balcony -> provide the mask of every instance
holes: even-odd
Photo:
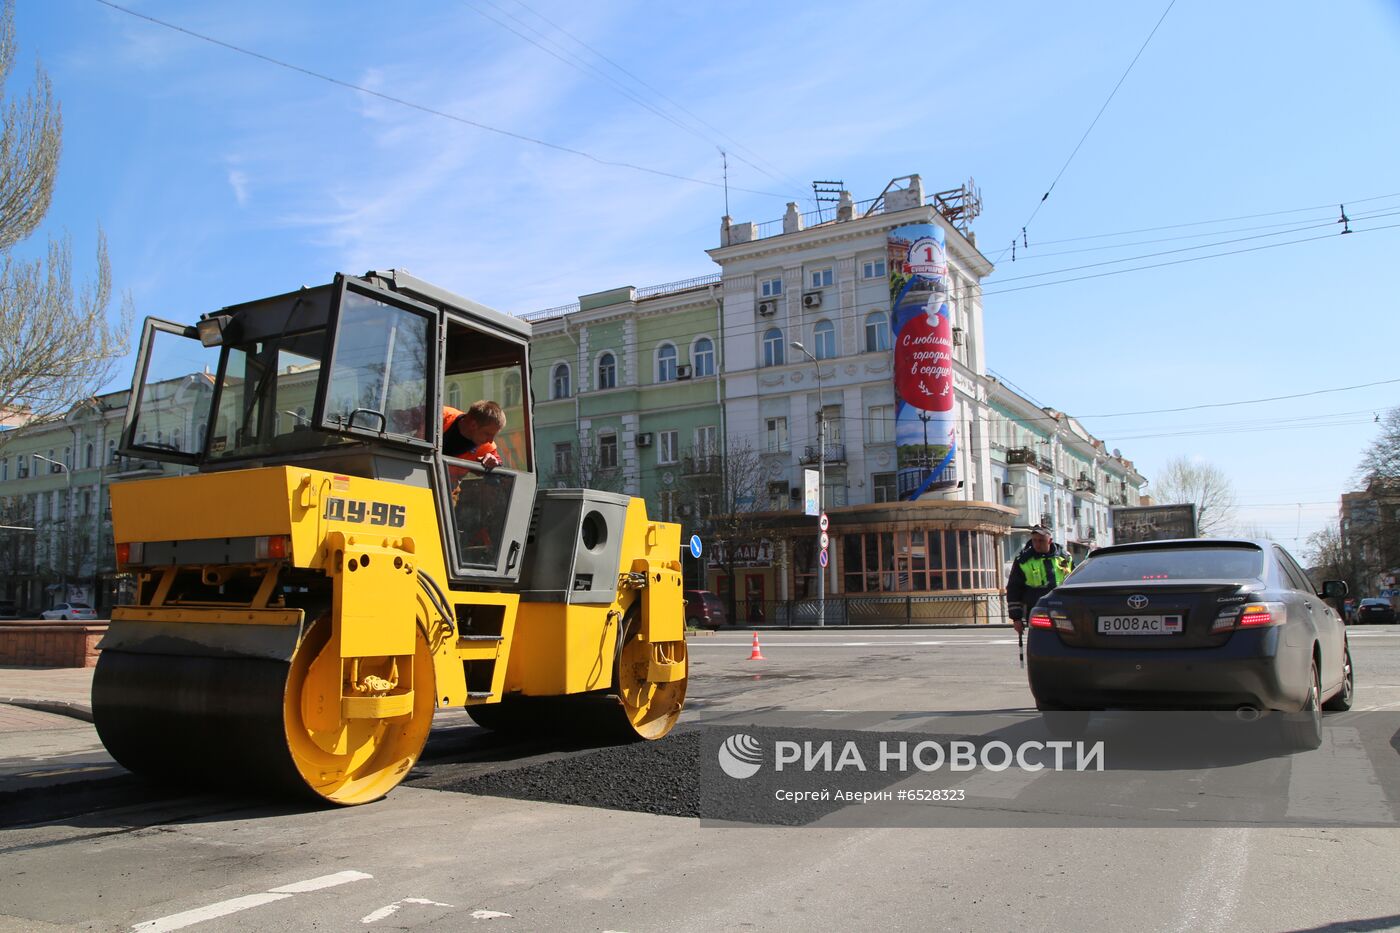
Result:
[[[1037,457],[1033,449],[1026,447],[1016,447],[1007,449],[1006,458],[1008,464],[1018,464],[1037,465]]]
[[[680,471],[683,476],[692,477],[718,476],[722,469],[722,457],[717,454],[703,454],[701,455],[688,455],[683,457],[680,464]]]
[[[844,444],[826,444],[824,450],[824,457],[820,454],[817,444],[804,447],[800,460],[801,465],[817,464],[822,461],[829,464],[846,462],[846,449]]]
[[[115,457],[111,462],[103,466],[102,471],[105,477],[122,478],[160,474],[164,472],[164,464],[160,461],[148,459],[123,457]]]
[[[1095,481],[1082,474],[1077,481],[1074,488],[1078,491],[1093,493],[1097,493],[1097,486]]]

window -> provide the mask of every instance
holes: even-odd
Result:
[[[763,339],[763,366],[768,367],[783,365],[785,361],[784,351],[783,336],[781,329],[777,328],[771,328],[765,332]]]
[[[782,282],[781,278],[774,278],[761,281],[760,291],[761,297],[766,298],[776,297],[782,295]]]
[[[810,288],[817,289],[831,286],[833,283],[833,271],[831,267],[812,270],[809,276]]]
[[[72,451],[72,447],[65,447],[62,461],[65,467],[70,470],[74,467],[75,463],[73,459]]]
[[[889,314],[883,311],[876,311],[867,316],[865,324],[865,352],[874,352],[887,351],[891,349]]]
[[[820,360],[836,357],[836,341],[834,324],[829,320],[822,320],[817,323],[814,329],[814,341],[815,357]]]
[[[712,376],[715,372],[715,361],[714,344],[708,337],[701,337],[693,346],[691,355],[694,377]]]
[[[698,427],[695,431],[695,454],[699,457],[707,457],[719,453],[717,440],[718,432],[717,426],[711,425]]]
[[[790,488],[788,482],[784,481],[768,482],[768,510],[773,511],[781,511],[790,508]]]
[[[461,410],[462,408],[462,396],[461,385],[454,381],[449,383],[447,392],[448,398],[448,406]]]
[[[504,390],[502,402],[503,406],[508,409],[520,405],[522,401],[521,394],[522,379],[519,372],[512,371],[507,373],[504,382]]]
[[[767,450],[771,452],[783,452],[788,450],[789,441],[788,432],[788,422],[786,417],[766,418]]]
[[[677,374],[677,352],[674,345],[667,343],[658,347],[656,354],[656,382],[662,382],[675,381]]]
[[[567,475],[573,473],[573,446],[571,442],[554,443],[554,470],[556,474]]]
[[[980,532],[945,530],[930,528],[907,531],[846,534],[839,539],[839,549],[842,555],[841,567],[846,593],[911,592],[981,589],[990,590],[998,587],[1000,571],[990,536]],[[878,484],[882,474],[874,474],[871,479]]]
[[[614,355],[610,352],[605,352],[598,360],[597,389],[612,389],[616,387],[616,361]]]
[[[568,398],[571,394],[569,366],[561,362],[553,368],[552,379],[551,398],[556,399]]]
[[[678,500],[678,493],[673,490],[662,490],[659,494],[659,520],[669,522],[676,520]]]
[[[92,492],[89,490],[84,490],[82,498],[82,516],[90,515],[92,511]]]
[[[862,270],[862,278],[867,279],[883,279],[886,274],[886,263],[885,259],[878,259],[874,260],[868,260],[863,263]]]
[[[872,474],[872,494],[874,503],[898,501],[896,474],[892,472]]]
[[[23,479],[29,477],[29,464],[27,455],[21,455],[16,459],[17,471],[16,475],[18,479]]]
[[[598,460],[599,470],[609,470],[616,469],[618,464],[617,451],[617,438],[615,434],[608,433],[599,435]]]
[[[679,454],[678,450],[679,438],[678,430],[671,430],[658,433],[658,464],[673,464],[679,462]]]
[[[867,443],[887,443],[893,441],[894,435],[895,410],[893,405],[881,405],[868,408],[867,417],[866,439]]]
[[[9,462],[8,458],[0,459],[0,482],[7,481],[9,478]]]
[[[94,460],[95,452],[93,443],[87,443],[85,451],[85,468],[92,468],[94,465]]]

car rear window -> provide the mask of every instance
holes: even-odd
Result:
[[[1180,549],[1158,548],[1106,553],[1092,557],[1073,571],[1067,582],[1084,583],[1135,582],[1155,580],[1222,579],[1263,579],[1264,555],[1261,550],[1242,548],[1211,548],[1193,547]]]
[[[88,609],[92,608],[87,604],[74,602],[70,604],[70,608],[82,610],[83,609]]]

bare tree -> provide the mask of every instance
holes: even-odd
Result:
[[[582,488],[610,492],[622,492],[625,486],[625,474],[617,463],[604,464],[597,443],[589,444],[581,441],[577,447],[570,445],[567,461],[562,463],[556,460],[554,467],[546,474],[548,486],[559,488]]]
[[[112,290],[105,237],[99,232],[94,281],[74,287],[71,242],[67,236],[50,238],[46,258],[27,262],[10,255],[13,247],[34,233],[49,209],[61,152],[62,120],[47,74],[37,64],[34,85],[21,99],[9,99],[0,128],[0,421],[32,423],[55,419],[81,399],[93,395],[106,384],[119,357],[126,352],[125,337],[133,317],[129,301],[123,301],[118,322],[107,319]],[[0,1],[0,84],[10,76],[16,55],[12,0]],[[8,436],[0,431],[0,447]]]
[[[1361,485],[1368,485],[1375,481],[1400,481],[1400,407],[1390,409],[1379,419],[1381,426],[1379,436],[1366,448],[1357,471]]]
[[[1212,464],[1192,461],[1184,457],[1177,457],[1168,462],[1152,486],[1152,498],[1156,504],[1196,504],[1197,532],[1200,536],[1228,533],[1234,524],[1236,500],[1233,484],[1220,468]]]
[[[707,455],[717,460],[718,470],[708,474],[698,475],[686,481],[686,491],[695,504],[696,514],[695,525],[710,543],[713,563],[719,565],[730,582],[728,598],[729,620],[738,621],[735,571],[742,554],[757,547],[766,535],[764,530],[755,520],[755,514],[766,507],[762,499],[765,472],[763,459],[747,439],[738,440],[731,438],[723,453]]]
[[[1345,580],[1352,592],[1360,592],[1359,586],[1362,582],[1349,550],[1345,545],[1338,522],[1334,521],[1308,536],[1303,554],[1314,586],[1320,589],[1322,582],[1326,580]]]

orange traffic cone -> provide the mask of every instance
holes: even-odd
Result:
[[[757,632],[754,632],[751,654],[747,660],[753,661],[756,660],[767,660],[762,654]]]

